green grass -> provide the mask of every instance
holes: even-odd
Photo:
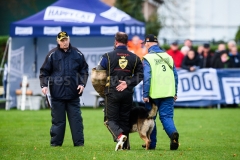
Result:
[[[84,159],[89,160],[93,159],[100,160],[108,160],[112,159],[127,160],[143,160],[147,159],[151,160],[158,159],[204,159],[208,160],[217,159],[240,159],[240,109],[223,109],[219,110],[215,109],[175,109],[175,123],[180,135],[180,146],[178,150],[174,151],[169,151],[169,140],[165,133],[159,120],[157,120],[158,132],[158,141],[156,150],[152,150],[146,151],[140,147],[144,142],[139,138],[138,133],[130,134],[131,150],[114,152],[115,145],[110,134],[103,124],[103,113],[101,108],[96,109],[88,108],[83,108],[82,111],[84,121],[85,147],[73,147],[69,126],[67,125],[66,130],[65,139],[62,147],[50,147],[49,143],[50,137],[49,133],[51,122],[50,110],[30,111],[9,110],[11,111],[0,110],[0,160],[25,159],[33,160],[40,159],[65,159],[69,160],[76,159],[80,160]]]

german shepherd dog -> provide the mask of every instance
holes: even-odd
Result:
[[[146,148],[144,149],[148,150],[151,141],[150,139],[150,135],[155,125],[154,120],[153,118],[155,117],[158,109],[151,99],[150,100],[149,104],[150,103],[152,107],[150,111],[147,108],[143,107],[134,107],[130,112],[129,122],[131,130],[130,129],[130,133],[137,132],[139,133],[140,137],[145,143]],[[130,148],[130,144],[128,144],[129,149]]]
[[[130,112],[129,122],[130,128],[130,133],[137,132],[139,133],[140,137],[145,143],[146,148],[144,149],[148,150],[151,141],[150,139],[150,135],[155,125],[154,120],[153,118],[156,116],[157,112],[158,109],[156,105],[152,100],[153,99],[149,98],[149,104],[151,105],[151,109],[150,112],[147,108],[143,107],[133,107]],[[122,148],[126,149],[130,149],[129,137],[126,143],[128,143],[123,146],[126,146]],[[102,106],[104,106],[104,101],[100,101],[102,102],[98,103]]]

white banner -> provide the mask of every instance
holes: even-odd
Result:
[[[110,26],[112,27],[106,26],[101,26],[101,34],[106,35],[115,35],[119,30],[118,26]]]
[[[95,13],[88,12],[72,9],[62,7],[54,6],[49,6],[51,7],[47,7],[44,16],[44,20],[64,21],[71,22],[80,22],[93,23],[95,19],[96,15]]]
[[[18,35],[32,35],[33,33],[33,27],[17,27],[19,26],[15,27],[15,34]]]
[[[24,68],[23,69],[24,63],[24,51],[25,47],[23,46],[15,50],[12,50],[11,55],[11,62],[10,60],[11,65],[10,70],[10,74],[16,77],[22,77],[22,76],[24,72],[23,70]]]
[[[56,27],[49,27],[45,26],[44,29],[43,33],[45,34],[43,35],[56,35],[60,32],[62,31],[60,26]]]
[[[90,33],[90,27],[72,27],[72,34],[75,35],[89,35]]]

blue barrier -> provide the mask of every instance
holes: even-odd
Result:
[[[175,101],[175,106],[197,107],[201,107],[214,105],[221,104],[240,104],[240,69],[218,69],[218,70],[210,68],[211,69],[200,69],[194,72],[190,72],[186,70],[178,70],[178,98],[176,102]],[[142,82],[136,86],[133,97],[135,102],[142,102]],[[164,83],[164,81],[160,79],[158,83]]]

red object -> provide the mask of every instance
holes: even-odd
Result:
[[[120,139],[123,134],[121,133],[118,137],[117,139]]]
[[[184,58],[184,55],[178,50],[172,51],[174,50],[169,49],[168,51],[167,49],[167,53],[172,57],[176,68],[181,68],[181,65]]]

